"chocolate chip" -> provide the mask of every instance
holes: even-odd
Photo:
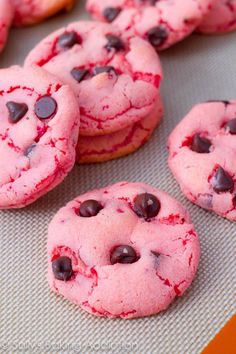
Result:
[[[158,26],[150,29],[147,33],[147,37],[149,41],[154,47],[158,49],[160,47],[164,44],[168,37],[168,33],[165,27],[159,26]]]
[[[57,102],[50,96],[43,96],[36,102],[34,110],[36,115],[39,119],[48,119],[52,117],[56,112],[57,108]]]
[[[36,144],[32,144],[34,145],[30,145],[25,151],[24,154],[25,156],[29,156],[34,149],[37,145]]]
[[[234,182],[232,178],[229,174],[229,173],[225,171],[222,167],[218,167],[212,178],[212,179],[211,183],[213,188],[216,193],[228,192],[232,192],[232,191],[234,187]]]
[[[109,22],[112,22],[119,14],[121,10],[120,8],[110,7],[108,7],[104,9],[103,14],[104,18]]]
[[[109,66],[103,66],[99,67],[94,67],[93,72],[93,73],[95,76],[102,73],[106,73],[115,72],[113,73],[117,74],[115,69],[113,68],[115,67]]]
[[[74,79],[79,83],[84,80],[89,73],[89,71],[85,69],[84,69],[75,68],[71,70],[71,74]]]
[[[8,107],[9,115],[9,119],[11,123],[16,123],[21,119],[22,119],[27,112],[28,110],[28,106],[24,103],[19,103],[11,101],[10,101],[6,103],[7,109]]]
[[[193,138],[191,146],[191,150],[198,153],[210,153],[210,149],[212,145],[210,140],[206,138],[202,137],[198,134],[195,134]]]
[[[115,49],[116,51],[120,51],[124,49],[124,47],[125,47],[123,42],[119,37],[114,35],[108,34],[107,36],[106,34],[107,42],[107,43],[105,47],[108,51],[112,51],[110,50]]]
[[[154,256],[158,258],[160,255],[161,254],[155,251],[151,251],[151,252]]]
[[[153,5],[158,1],[161,1],[159,0],[136,0],[137,2],[142,3],[147,3]]]
[[[144,193],[137,196],[134,201],[134,210],[136,214],[140,217],[148,219],[157,216],[160,210],[161,205],[159,200],[153,195],[148,193]]]
[[[117,263],[126,264],[131,264],[137,261],[139,258],[136,253],[134,249],[130,246],[126,245],[122,245],[114,248],[111,253],[110,260],[111,264],[113,265]]]
[[[235,135],[236,133],[236,118],[235,118],[231,120],[226,123],[225,126],[226,132],[227,130],[230,134]]]
[[[75,31],[70,31],[72,32],[66,32],[61,35],[58,39],[58,43],[59,47],[63,48],[64,49],[68,49],[72,47],[76,44],[81,44],[81,39]]]
[[[56,260],[52,261],[52,270],[54,275],[56,279],[66,281],[68,281],[71,277],[73,273],[72,267],[72,263],[70,258],[65,256],[60,256],[62,257],[58,257]]]
[[[222,103],[226,106],[230,104],[230,101],[224,100],[209,100],[205,102],[210,103],[215,103],[213,102],[218,103],[216,102],[221,103]]]
[[[99,212],[99,211],[103,209],[102,205],[97,201],[95,200],[87,200],[82,203],[81,203],[79,211],[79,215],[82,217],[91,217],[96,216]]]

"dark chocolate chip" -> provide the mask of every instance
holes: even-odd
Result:
[[[134,249],[130,246],[126,245],[122,245],[114,248],[111,253],[110,260],[111,264],[113,265],[117,263],[126,264],[130,264],[136,262],[139,258],[136,253]]]
[[[50,96],[43,96],[37,101],[34,108],[36,116],[40,119],[48,119],[52,117],[56,112],[57,108],[57,102]]]
[[[99,212],[99,211],[103,209],[102,205],[97,201],[95,200],[87,200],[82,203],[81,203],[79,211],[79,215],[82,217],[91,217],[96,216]]]
[[[147,33],[147,36],[148,40],[154,47],[158,49],[160,47],[164,44],[168,37],[168,33],[165,27],[161,26],[151,28]]]
[[[106,34],[107,42],[107,43],[105,47],[108,51],[112,51],[110,50],[114,49],[117,51],[120,51],[124,49],[124,43],[119,37],[114,35],[108,34],[107,36]]]
[[[112,22],[119,14],[121,10],[120,8],[112,7],[108,7],[104,9],[103,14],[104,18],[108,21],[106,22]]]
[[[72,32],[64,32],[58,39],[58,43],[59,47],[63,48],[64,49],[68,49],[72,47],[76,44],[81,44],[81,39],[75,31],[70,31]]]
[[[80,83],[80,82],[84,80],[89,73],[89,71],[85,69],[84,69],[75,68],[71,70],[71,74],[74,79],[78,82]]]
[[[236,133],[236,118],[233,119],[229,121],[225,124],[225,128],[230,134],[235,135]]]
[[[11,101],[10,101],[6,103],[7,109],[8,107],[9,115],[9,121],[12,123],[16,123],[21,119],[24,117],[28,110],[28,106],[24,103],[19,103]]]
[[[222,103],[226,106],[230,104],[230,101],[224,100],[209,100],[205,102],[210,103],[214,103],[215,101],[215,103],[219,102]]]
[[[103,66],[99,67],[94,67],[93,72],[94,76],[95,76],[102,73],[106,73],[115,72],[113,73],[117,74],[115,69],[113,68],[115,67],[109,66]]]
[[[34,145],[30,145],[25,151],[24,154],[25,156],[29,156],[34,149],[37,145],[36,144],[32,144]]]
[[[161,0],[136,0],[137,2],[142,3],[147,3],[151,5],[155,5],[156,2]]]
[[[193,138],[191,146],[191,150],[198,153],[210,153],[210,149],[212,145],[210,140],[204,137],[202,137],[198,134],[195,134]]]
[[[148,219],[157,216],[160,210],[161,205],[159,200],[153,195],[148,193],[144,193],[137,196],[134,201],[134,210],[136,214],[140,217]]]
[[[225,171],[222,167],[218,167],[218,168],[215,172],[212,178],[211,184],[215,192],[219,193],[232,191],[234,187],[234,182],[232,178],[229,174],[229,173]]]
[[[151,252],[154,256],[158,258],[160,255],[161,254],[155,251],[151,251]]]
[[[71,278],[72,274],[73,274],[72,263],[70,258],[65,256],[60,256],[62,257],[58,257],[56,260],[52,261],[52,270],[54,275],[56,279],[60,280],[67,281]]]

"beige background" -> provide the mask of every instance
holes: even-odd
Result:
[[[208,37],[195,35],[161,54],[165,75],[163,93],[166,109],[165,119],[148,144],[131,156],[99,165],[76,166],[64,183],[30,207],[20,210],[0,212],[0,346],[0,352],[49,353],[134,353],[170,354],[183,353],[193,354],[200,353],[203,348],[232,315],[235,309],[235,250],[236,238],[235,223],[231,223],[190,204],[181,194],[167,167],[166,138],[175,125],[194,103],[211,99],[227,99],[236,97],[236,32],[223,36]],[[46,270],[46,241],[47,225],[56,211],[65,203],[86,190],[110,184],[120,180],[143,181],[163,189],[176,197],[188,207],[200,236],[202,248],[202,256],[199,271],[195,281],[184,297],[178,300],[165,312],[153,317],[129,321],[96,318],[82,311],[62,298],[49,292],[45,276]],[[38,41],[53,30],[71,21],[85,18],[82,0],[71,14],[59,16],[33,28],[12,30],[7,48],[0,58],[1,67],[23,62],[25,55]]]

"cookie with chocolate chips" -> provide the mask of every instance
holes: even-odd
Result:
[[[122,32],[109,24],[93,22],[86,22],[80,21],[72,24],[55,32],[46,38],[33,49],[26,59],[25,65],[30,66],[35,64],[56,75],[64,82],[70,85],[76,94],[80,109],[81,117],[80,136],[87,136],[91,137],[102,136],[119,131],[140,121],[149,115],[154,109],[157,102],[162,72],[158,56],[155,51],[149,43],[140,38],[124,39]]]
[[[203,18],[209,11],[213,0],[87,0],[87,9],[95,19],[111,23],[120,28],[125,37],[130,37],[134,35],[138,35],[150,42],[156,50],[163,50],[180,41],[192,33],[201,22]]]
[[[117,317],[128,319],[156,314],[166,309],[176,297],[182,296],[191,283],[197,270],[200,254],[200,249],[198,237],[187,211],[181,204],[162,191],[142,183],[121,182],[106,188],[89,192],[76,198],[59,211],[53,219],[49,227],[48,240],[48,280],[52,290],[78,305],[88,312],[97,316],[110,317]]]
[[[192,202],[208,210],[211,210],[220,215],[231,220],[236,220],[236,167],[235,163],[236,145],[236,101],[210,101],[195,106],[179,124],[174,130],[169,138],[169,165],[183,192]]]
[[[0,183],[0,208],[4,209],[24,207],[37,199],[59,184],[73,167],[75,160],[75,147],[77,142],[79,127],[79,108],[72,90],[55,77],[40,68],[22,68],[16,66],[0,70],[1,79],[0,84]]]

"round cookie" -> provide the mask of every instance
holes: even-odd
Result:
[[[198,32],[210,34],[213,33],[222,33],[229,32],[236,29],[236,0],[215,0],[215,2],[213,3],[211,11],[206,15],[198,28]]]
[[[148,116],[128,127],[114,133],[102,136],[92,137],[80,136],[77,146],[77,154],[76,159],[78,163],[89,163],[109,161],[110,160],[127,155],[135,151],[148,141],[157,125],[158,125],[163,115],[163,107],[161,97],[159,97],[154,109]]]
[[[160,0],[158,1],[152,0],[87,0],[87,9],[94,18],[104,21],[111,22],[119,28],[125,35],[129,37],[134,35],[138,35],[147,40],[154,46],[156,50],[163,50],[180,41],[192,33],[201,22],[203,18],[207,13],[213,0]]]
[[[11,0],[15,8],[14,25],[19,26],[27,25],[31,25],[40,22],[49,17],[54,15],[60,11],[65,10],[69,11],[74,5],[74,0],[49,0],[51,1],[45,0]]]
[[[235,163],[236,145],[236,101],[213,101],[196,105],[173,131],[169,138],[169,165],[183,192],[189,200],[207,210],[211,210],[218,214],[231,220],[236,220],[236,167]]]
[[[48,277],[50,286],[52,290],[70,300],[92,314],[107,317],[119,317],[127,319],[155,314],[167,308],[175,298],[181,296],[190,285],[195,275],[198,265],[200,253],[199,240],[187,211],[181,204],[164,192],[142,183],[121,182],[112,186],[90,192],[78,197],[60,210],[53,219],[49,227],[48,242]]]
[[[58,76],[64,82],[70,84],[76,94],[80,106],[81,118],[80,134],[84,136],[93,136],[109,134],[125,128],[147,116],[153,109],[157,100],[159,86],[162,74],[159,58],[150,44],[140,38],[136,37],[129,40],[123,40],[120,31],[108,24],[92,22],[80,22],[69,24],[70,25],[55,32],[41,42],[31,52],[26,60],[25,66],[35,64]]]
[[[13,8],[11,2],[8,0],[0,0],[0,52],[2,51],[4,47],[7,40],[9,28],[11,25],[13,17]]]
[[[62,83],[56,78],[40,68],[22,68],[15,66],[10,68],[0,70],[1,79],[0,86],[0,208],[4,209],[24,207],[46,193],[60,183],[72,168],[75,161],[75,148],[77,141],[79,125],[79,110],[76,98],[70,88]]]

